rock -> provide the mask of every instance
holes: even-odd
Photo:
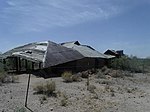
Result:
[[[50,108],[50,111],[53,111],[53,108]]]

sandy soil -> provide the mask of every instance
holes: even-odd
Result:
[[[150,112],[150,74],[133,74],[133,77],[115,78],[101,79],[95,78],[95,76],[90,77],[90,85],[94,85],[96,86],[95,93],[91,93],[87,91],[87,87],[86,85],[87,79],[84,79],[80,82],[65,83],[61,77],[57,78],[52,78],[56,83],[56,91],[64,94],[67,98],[67,105],[65,106],[61,106],[61,100],[62,98],[60,96],[56,97],[48,97],[47,100],[41,103],[40,98],[44,95],[35,95],[34,92],[33,88],[37,83],[42,82],[46,82],[47,80],[51,80],[51,79],[46,79],[40,78],[37,77],[32,75],[31,78],[30,91],[29,89],[28,107],[34,112],[51,112],[49,111],[58,112]],[[28,76],[27,74],[24,74],[19,76],[19,81],[18,83],[14,83],[4,84],[0,87],[0,112],[13,112],[18,108],[24,107],[26,89]],[[28,109],[27,112],[31,112]]]

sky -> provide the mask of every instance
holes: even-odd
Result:
[[[0,51],[4,52],[18,46],[33,42],[37,42],[49,40],[58,43],[69,41],[73,41],[78,40],[82,44],[86,44],[91,46],[97,50],[103,53],[108,49],[120,50],[124,50],[124,53],[128,55],[134,55],[138,57],[150,57],[150,0],[0,0]]]

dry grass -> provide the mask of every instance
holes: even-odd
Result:
[[[72,72],[69,72],[67,71],[62,74],[62,79],[63,77],[64,82],[77,82],[82,81],[81,76],[76,74],[77,75],[73,75]]]
[[[99,78],[105,79],[106,78],[102,71],[100,69],[96,75],[98,79]]]
[[[127,77],[133,77],[132,73],[128,71],[118,70],[111,69],[106,67],[101,68],[103,69],[99,69],[96,75],[97,78],[106,79],[107,79],[107,76],[110,76],[114,78],[122,78],[126,76]]]
[[[72,81],[77,82],[83,81],[82,80],[82,78],[78,75],[72,75]]]
[[[50,80],[52,81],[48,81],[45,83],[38,83],[34,88],[34,92],[35,90],[37,94],[44,94],[48,96],[51,96],[55,94],[56,93],[54,93],[56,89],[56,85],[54,81]]]
[[[4,72],[0,72],[0,81],[1,83],[5,83],[6,77],[7,79],[7,74]]]
[[[94,85],[89,85],[87,88],[88,91],[92,93],[95,93],[96,86]]]
[[[11,74],[8,75],[6,72],[0,72],[0,85],[3,83],[14,83],[19,81],[19,77]]]
[[[12,76],[12,83],[16,83],[19,82],[19,77],[17,76],[12,75],[11,78]]]
[[[63,106],[67,106],[68,104],[68,98],[66,94],[64,93],[62,93],[61,96],[60,105]]]

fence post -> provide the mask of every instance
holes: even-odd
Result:
[[[25,106],[26,107],[27,107],[28,95],[30,83],[30,80],[31,74],[29,74],[28,79],[27,89],[26,93]]]

